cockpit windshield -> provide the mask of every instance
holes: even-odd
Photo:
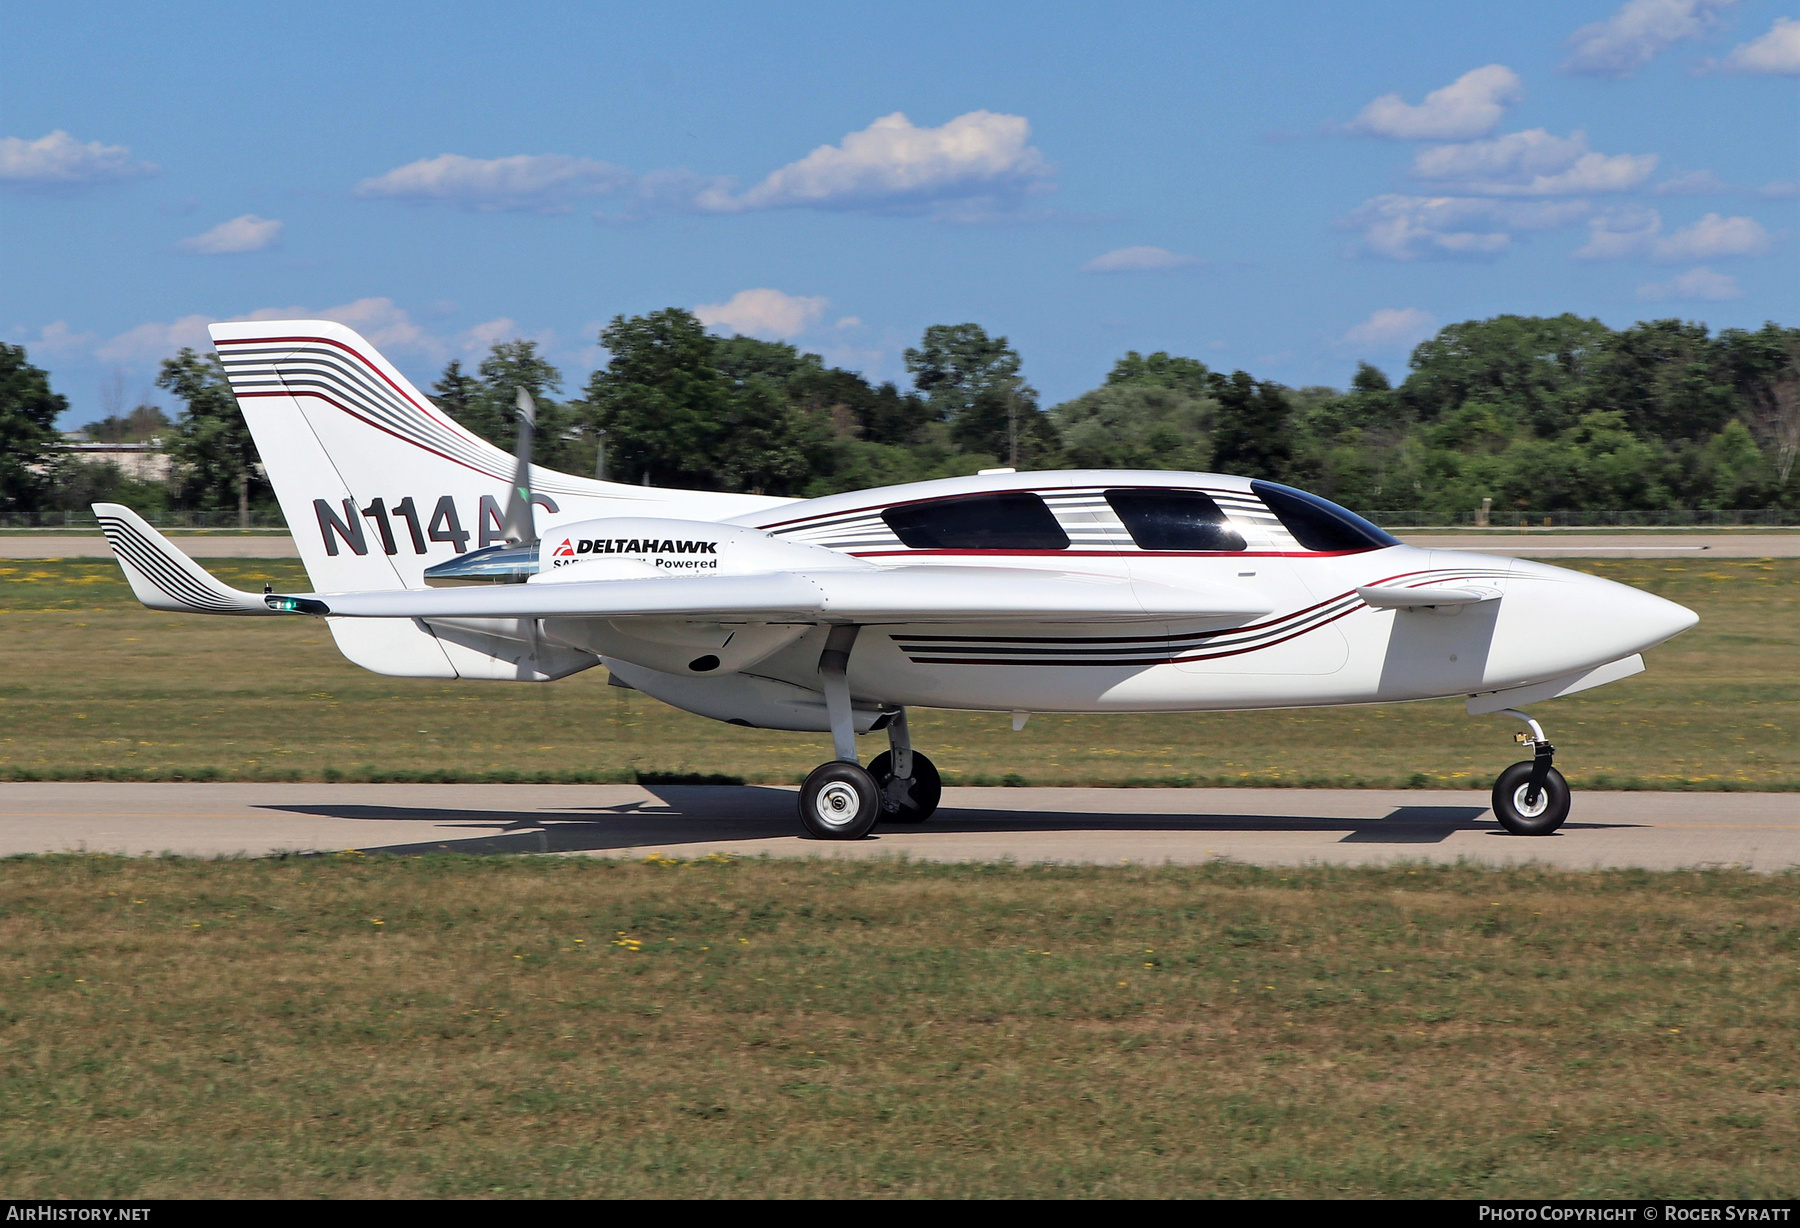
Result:
[[[1252,481],[1252,489],[1301,546],[1308,551],[1345,552],[1383,548],[1400,544],[1396,539],[1366,519],[1316,495],[1272,482]]]

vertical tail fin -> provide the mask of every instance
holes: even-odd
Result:
[[[331,321],[295,320],[215,324],[210,332],[315,589],[329,591],[422,587],[425,567],[507,539],[506,510],[515,479],[516,459],[451,420],[354,330]],[[531,466],[529,485],[541,532],[559,523],[611,515],[673,515],[691,519],[722,519],[786,501],[752,496],[647,488],[600,481]]]
[[[423,588],[425,568],[507,539],[506,510],[517,470],[515,459],[454,422],[354,330],[331,321],[292,320],[215,324],[209,330],[316,592]],[[541,679],[568,672],[581,662],[548,660],[531,635],[525,640],[460,628],[437,631],[420,620],[330,620],[334,638],[346,658],[375,672],[411,676]],[[781,499],[636,487],[579,477],[531,466],[528,484],[540,532],[562,523],[612,515],[662,515],[718,520],[785,502]]]

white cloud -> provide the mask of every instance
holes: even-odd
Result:
[[[769,339],[785,340],[803,332],[820,318],[828,304],[827,298],[816,296],[793,296],[774,289],[759,288],[741,291],[724,303],[699,305],[694,310],[695,317],[708,327],[726,327],[737,333]]]
[[[1582,27],[1570,37],[1571,55],[1562,67],[1575,73],[1624,78],[1649,61],[1660,51],[1680,41],[1699,38],[1719,24],[1718,11],[1731,6],[1736,0],[1629,0],[1608,19]]]
[[[1417,178],[1438,183],[1457,192],[1484,195],[1568,195],[1629,190],[1638,186],[1652,173],[1659,160],[1658,155],[1606,155],[1590,151],[1584,133],[1578,131],[1562,139],[1540,128],[1491,139],[1429,147],[1416,154],[1412,171]]]
[[[1726,217],[1718,213],[1708,213],[1694,223],[1666,235],[1661,233],[1662,219],[1654,209],[1628,209],[1595,216],[1590,222],[1590,240],[1574,254],[1585,259],[1649,258],[1671,263],[1765,254],[1772,245],[1772,237],[1760,223],[1749,217]]]
[[[1719,301],[1743,297],[1743,292],[1735,277],[1714,272],[1704,267],[1697,267],[1665,283],[1652,283],[1638,287],[1637,294],[1639,298],[1648,300],[1679,299],[1707,301]]]
[[[1389,94],[1371,101],[1344,130],[1349,132],[1402,139],[1458,140],[1485,135],[1501,123],[1507,104],[1524,96],[1520,80],[1510,68],[1494,63],[1466,73],[1451,84],[1426,95],[1422,104],[1413,107],[1398,94]]]
[[[1653,190],[1654,194],[1659,196],[1674,195],[1716,195],[1731,191],[1730,187],[1709,169],[1683,173],[1657,184]]]
[[[1575,257],[1582,259],[1612,259],[1643,255],[1649,252],[1661,229],[1661,216],[1656,210],[1634,207],[1608,211],[1589,219],[1590,235],[1588,242],[1574,252]]]
[[[378,349],[418,353],[434,358],[443,358],[447,348],[442,340],[413,321],[408,313],[386,297],[369,297],[314,313],[303,309],[287,308],[261,309],[237,319],[321,318],[335,321],[353,328]],[[299,318],[288,314],[298,310]]]
[[[1429,313],[1415,308],[1385,308],[1376,310],[1365,320],[1350,329],[1333,343],[1338,349],[1364,353],[1384,353],[1409,350],[1419,342],[1435,334],[1438,322]]]
[[[1708,213],[1692,224],[1656,241],[1652,253],[1657,259],[1673,262],[1765,254],[1772,245],[1771,237],[1760,223],[1749,217],[1725,217],[1717,213]]]
[[[1191,267],[1202,263],[1194,257],[1175,253],[1163,248],[1151,246],[1136,246],[1110,251],[1081,265],[1081,271],[1090,273],[1159,272]]]
[[[520,337],[523,332],[512,318],[499,317],[472,326],[457,337],[457,347],[467,354],[484,354],[498,343]]]
[[[1429,197],[1388,194],[1366,201],[1343,220],[1340,226],[1362,232],[1358,248],[1363,254],[1400,261],[1428,258],[1493,256],[1509,247],[1516,232],[1554,229],[1576,223],[1591,214],[1592,208],[1586,201],[1528,202],[1452,196]]]
[[[57,320],[43,327],[35,338],[24,338],[21,343],[30,351],[55,355],[76,353],[90,348],[98,338],[93,332],[76,332],[65,321]]]
[[[116,180],[155,174],[161,169],[152,163],[132,161],[128,147],[104,145],[98,142],[80,143],[66,131],[58,129],[32,142],[16,137],[0,138],[0,184],[26,189],[65,190]]]
[[[1753,194],[1764,199],[1792,199],[1800,196],[1800,182],[1776,180],[1764,185],[1756,190]]]
[[[242,253],[264,250],[279,241],[285,223],[276,219],[265,219],[252,214],[246,214],[222,223],[201,234],[180,241],[176,246],[186,253],[207,255]]]
[[[930,211],[943,218],[963,219],[1009,212],[1020,195],[1045,187],[1051,171],[1038,150],[1029,145],[1030,125],[1024,117],[974,110],[933,129],[917,127],[900,111],[876,120],[866,129],[848,134],[839,145],[822,145],[801,159],[776,170],[738,196],[718,186],[701,191],[694,202],[706,211],[725,212],[801,207],[838,210]]]
[[[105,362],[153,361],[172,356],[185,347],[208,353],[211,343],[206,330],[209,324],[217,322],[214,317],[195,314],[168,323],[154,322],[142,324],[109,340],[96,350],[96,356]]]
[[[1030,125],[1023,117],[974,110],[935,128],[918,128],[899,111],[772,172],[746,191],[736,193],[734,180],[675,168],[637,174],[606,162],[560,154],[522,155],[483,160],[450,153],[416,161],[358,183],[352,191],[359,197],[442,203],[482,211],[568,212],[582,198],[620,197],[624,207],[592,214],[599,222],[627,222],[666,212],[733,213],[788,208],[927,213],[942,220],[976,221],[1018,216],[1021,196],[1048,188],[1052,170],[1029,142]]]
[[[317,311],[302,306],[262,307],[246,314],[222,318],[196,314],[168,322],[146,322],[107,341],[94,352],[105,362],[145,362],[170,357],[185,347],[207,354],[212,348],[206,326],[223,320],[246,321],[281,319],[329,319],[354,328],[372,344],[383,351],[416,353],[436,361],[444,358],[450,348],[440,339],[419,326],[389,298],[373,297]]]
[[[450,153],[414,162],[360,182],[353,191],[358,197],[441,203],[481,211],[566,212],[575,199],[613,193],[635,186],[637,178],[623,169],[601,161],[559,154],[521,155],[483,160]]]
[[[1800,20],[1787,17],[1777,17],[1769,31],[1759,38],[1736,47],[1720,62],[1709,62],[1708,67],[1722,71],[1757,74],[1800,75]]]

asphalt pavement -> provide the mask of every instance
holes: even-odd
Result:
[[[817,841],[801,836],[792,786],[679,787],[524,785],[0,783],[0,855],[78,851],[134,855],[245,856],[362,851],[704,856],[905,857],[941,861],[1200,863],[1222,858],[1269,866],[1417,861],[1660,869],[1733,866],[1772,873],[1800,866],[1800,794],[1577,792],[1569,821],[1552,837],[1515,837],[1501,830],[1478,791],[951,788],[941,810],[923,826],[877,828],[872,838],[854,842]]]

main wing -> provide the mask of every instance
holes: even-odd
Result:
[[[275,611],[355,618],[719,617],[854,623],[1162,621],[1171,618],[1237,620],[1267,614],[1271,608],[1253,593],[1227,585],[1190,589],[1084,573],[974,566],[921,566],[782,571],[751,575],[654,577],[413,590],[268,596],[264,601]]]

